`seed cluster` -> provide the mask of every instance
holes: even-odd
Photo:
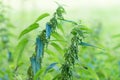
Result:
[[[61,71],[61,75],[59,79],[60,80],[73,80],[72,70],[73,70],[75,62],[78,58],[78,50],[79,44],[81,41],[83,37],[81,34],[82,31],[81,31],[79,27],[75,28],[74,28],[71,33],[73,34],[73,36],[71,40],[71,45],[70,46],[66,51],[64,56],[65,60],[64,64],[62,64]]]

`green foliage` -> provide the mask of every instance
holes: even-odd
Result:
[[[46,23],[46,30],[43,30],[40,35],[36,38],[36,41],[35,54],[32,54],[34,55],[30,58],[31,64],[31,65],[28,70],[28,75],[30,80],[31,78],[33,80],[34,78],[38,80],[41,78],[38,77],[34,77],[37,72],[41,69],[42,60],[44,53],[44,45],[45,47],[48,43],[49,38],[50,40],[51,33],[55,32],[55,30],[57,26],[58,22],[57,21],[57,16],[59,18],[63,18],[62,13],[63,13],[61,9],[64,9],[62,7],[58,7],[56,11],[53,16],[54,17],[50,19],[50,22]],[[20,35],[20,37],[25,34],[32,30],[34,30],[32,29],[37,27],[34,27],[34,24],[38,21],[47,16],[49,16],[49,14],[44,14],[39,17],[38,18],[33,25],[32,25],[23,31]],[[51,44],[56,47],[57,46],[60,50],[60,47],[53,43]],[[38,24],[37,26],[39,26]]]
[[[46,69],[44,74],[45,76],[47,72],[51,69],[55,67],[57,63],[53,63],[49,65]]]
[[[37,80],[37,79],[41,74],[42,76],[42,74],[44,71],[44,69],[40,69],[35,75],[33,80]]]
[[[81,22],[77,22],[73,20],[69,20],[62,16],[65,12],[66,13],[65,9],[60,5],[55,11],[50,19],[43,22],[44,23],[46,23],[40,29],[41,30],[37,30],[32,34],[29,32],[36,30],[34,29],[39,29],[39,26],[38,21],[42,26],[41,20],[45,19],[44,18],[49,16],[49,13],[44,13],[39,16],[33,23],[22,31],[21,32],[19,36],[18,36],[17,31],[18,28],[19,30],[21,24],[17,23],[13,20],[14,24],[18,26],[16,30],[15,28],[16,28],[10,21],[7,17],[5,12],[1,10],[5,7],[0,1],[0,9],[1,7],[0,14],[0,80],[119,80],[120,78],[120,61],[119,56],[120,58],[119,51],[120,46],[119,41],[119,34],[112,37],[114,39],[108,39],[108,35],[104,34],[103,31],[105,22],[103,23],[98,23],[96,22],[92,25],[86,24],[86,25]],[[23,17],[19,20],[21,21],[25,20],[26,23],[23,24],[27,24],[27,20],[26,22],[26,15],[23,20],[21,20]],[[19,37],[19,43],[16,37],[17,36]],[[16,22],[16,18],[17,17],[13,18]],[[30,34],[30,37],[25,34]],[[33,18],[31,16],[29,20]],[[67,13],[70,14],[72,13]],[[114,40],[116,41],[111,41]]]
[[[32,24],[27,28],[22,31],[19,37],[20,38],[27,33],[28,33],[33,30],[39,27],[39,24],[37,23],[33,23],[35,24]]]
[[[36,20],[34,23],[38,22],[39,21],[48,16],[50,15],[47,13],[43,13],[45,14],[40,15]]]
[[[96,48],[100,48],[98,47],[97,47],[88,43],[82,42],[80,42],[80,45],[84,46],[88,46]]]
[[[43,13],[45,14],[40,15],[33,24],[32,24],[25,29],[20,33],[19,38],[20,38],[27,33],[28,33],[33,30],[38,28],[39,26],[39,24],[37,22],[50,15],[47,13]]]
[[[21,59],[21,58],[23,54],[22,54],[28,42],[28,40],[29,39],[25,38],[21,40],[16,47],[16,49],[15,53],[18,54],[17,59],[16,57],[17,61],[16,59],[17,65]]]

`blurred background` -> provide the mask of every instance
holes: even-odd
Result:
[[[57,5],[55,2],[57,2],[65,7],[67,14],[66,16],[72,19],[77,20],[87,20],[87,22],[93,21],[92,22],[98,21],[102,21],[103,23],[106,27],[104,27],[107,31],[105,32],[110,33],[115,33],[119,32],[119,29],[117,29],[119,24],[120,15],[120,8],[119,10],[120,5],[120,1],[118,0],[75,0],[77,1],[69,0],[38,0],[13,0],[7,1],[9,0],[3,0],[3,1],[6,5],[10,6],[11,10],[9,12],[9,16],[12,20],[14,23],[14,18],[16,18],[16,22],[16,23],[20,23],[20,21],[18,21],[17,20],[20,20],[21,17],[23,19],[21,25],[24,24],[23,27],[25,24],[23,22],[32,21],[32,19],[36,18],[39,14],[44,12],[48,12],[52,13],[56,9]],[[30,16],[32,17],[29,17]],[[24,16],[24,19],[23,18]]]
[[[92,31],[86,40],[86,41],[104,49],[105,50],[90,48],[82,48],[79,55],[80,57],[81,62],[83,62],[87,67],[91,69],[90,71],[81,71],[74,75],[77,76],[74,80],[119,80],[120,78],[120,58],[119,60],[120,54],[120,0],[0,0],[0,33],[1,37],[0,48],[0,80],[12,80],[14,75],[14,80],[26,80],[26,76],[23,75],[27,75],[27,70],[30,64],[29,58],[30,58],[34,51],[35,38],[38,34],[44,27],[51,17],[48,18],[44,20],[39,23],[41,27],[38,29],[25,36],[30,40],[24,49],[21,49],[22,45],[19,45],[20,39],[18,39],[18,37],[21,31],[28,27],[40,14],[45,13],[45,12],[50,13],[50,17],[54,13],[59,4],[63,6],[64,7],[66,12],[64,15],[65,18],[72,20],[77,22],[81,20],[83,24],[92,30]],[[49,64],[47,62],[57,61],[57,62],[61,63],[60,61],[62,60],[64,52],[63,52],[62,56],[58,52],[54,51],[57,53],[56,58],[56,59],[54,59],[54,55],[47,55],[44,57],[48,59],[46,59],[44,64],[47,65]],[[45,78],[45,80],[51,79],[52,80],[53,76],[54,75],[48,74]],[[19,70],[14,73],[10,73],[15,70],[17,65],[20,65]],[[6,40],[6,36],[9,37],[9,40]],[[67,32],[67,28],[65,28],[64,32]],[[62,46],[61,50],[62,50],[66,47]],[[12,54],[13,59],[8,59],[10,58]],[[60,58],[57,58],[59,56],[61,56]],[[56,4],[57,1],[58,4]],[[78,67],[77,70],[79,70]],[[53,74],[55,74],[54,71]],[[4,16],[5,18],[2,17]]]

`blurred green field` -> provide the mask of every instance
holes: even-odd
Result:
[[[71,80],[120,80],[120,58],[119,60],[120,54],[120,32],[119,28],[120,22],[120,1],[118,0],[90,0],[92,1],[86,0],[74,0],[76,1],[70,0],[43,0],[45,1],[39,0],[10,0],[12,1],[6,0],[0,0],[0,80],[30,80],[28,75],[29,70],[28,69],[31,64],[30,59],[31,56],[35,53],[36,41],[36,37],[41,33],[43,29],[45,29],[46,24],[52,17],[58,6],[56,2],[63,6],[66,12],[63,15],[66,19],[74,21],[83,25],[88,28],[88,34],[84,36],[87,37],[82,41],[84,41],[93,45],[95,46],[80,46],[78,50],[79,50],[78,55],[79,59],[75,62],[74,68],[72,72],[73,74],[73,79]],[[61,24],[63,31],[61,31],[61,28],[57,28],[57,30],[54,30],[58,33],[53,33],[50,39],[50,41],[48,45],[44,50],[44,56],[42,62],[42,67],[39,71],[39,73],[37,77],[39,76],[41,80],[61,80],[59,79],[54,79],[55,77],[61,73],[61,65],[65,62],[64,57],[65,51],[69,46],[71,44],[71,40],[69,40],[73,37],[70,35],[71,31],[74,27],[73,28],[73,24],[69,23],[63,21]],[[21,32],[34,22],[39,16],[44,13],[48,13],[51,15],[38,22],[40,26],[40,27],[23,36],[21,37],[23,38],[18,38]],[[59,63],[55,66],[55,68],[48,70],[46,74],[45,73],[46,70],[49,65],[55,62]],[[53,41],[55,40],[62,40],[60,41]],[[9,40],[6,40],[6,36],[7,38]],[[33,79],[36,80],[40,80],[38,79]],[[6,41],[8,42],[4,42],[4,40]]]

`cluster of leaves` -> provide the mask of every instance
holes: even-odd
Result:
[[[74,66],[76,58],[77,60],[78,58],[78,50],[79,40],[80,40],[78,36],[77,38],[77,34],[79,33],[74,33],[74,35],[72,39],[71,40],[71,44],[69,48],[67,50],[64,56],[65,57],[65,61],[61,68],[62,68],[61,73],[62,77],[61,75],[61,80],[72,80],[72,69]]]
[[[73,28],[71,32],[71,34],[74,36],[71,38],[71,42],[70,46],[66,51],[64,55],[65,59],[64,65],[63,63],[61,69],[61,74],[59,78],[61,79],[59,80],[73,80],[73,70],[76,60],[78,60],[78,55],[79,47],[78,49],[79,45],[86,46],[92,46],[93,48],[93,45],[83,42],[82,41],[84,38],[84,34],[87,33],[87,28],[86,27],[82,27],[81,24],[78,24],[74,22],[76,24],[73,24],[79,26],[74,28]],[[73,23],[73,21],[68,21],[71,22]]]
[[[40,35],[36,38],[36,43],[35,54],[32,54],[34,55],[30,58],[31,64],[31,65],[28,70],[29,79],[32,80],[33,80],[33,79],[35,75],[41,68],[42,59],[44,51],[44,47],[47,43],[48,45],[48,41],[50,38],[51,33],[55,32],[55,30],[58,24],[58,20],[57,22],[58,18],[60,19],[64,19],[63,18],[62,14],[64,13],[64,8],[60,6],[59,6],[54,14],[52,20],[51,18],[49,23],[48,21],[46,24],[46,30],[43,30]],[[21,37],[22,36],[27,33],[33,30],[34,29],[38,28],[40,26],[38,25],[40,24],[36,23],[45,17],[49,16],[49,14],[47,13],[45,13],[41,15],[34,23],[24,30],[22,31],[19,37],[20,39]],[[39,79],[38,77],[37,79]]]
[[[39,34],[37,38],[36,39],[36,45],[35,52],[30,59],[31,63],[31,65],[28,70],[29,79],[31,80],[36,79],[34,80],[39,80],[39,77],[38,77],[40,73],[41,65],[44,52],[44,47],[47,46],[51,35],[51,33],[53,37],[55,37],[59,42],[59,39],[64,39],[62,38],[64,37],[60,38],[62,36],[60,35],[59,34],[55,32],[57,25],[63,33],[64,32],[63,28],[62,28],[60,23],[57,22],[62,21],[63,21],[71,23],[76,26],[78,26],[73,29],[72,29],[71,33],[73,36],[71,40],[71,44],[69,48],[66,51],[64,55],[65,59],[64,65],[63,63],[61,69],[61,74],[58,78],[62,80],[72,80],[73,74],[72,75],[73,71],[72,73],[74,67],[75,61],[78,60],[78,46],[80,45],[85,46],[89,46],[97,48],[96,46],[86,43],[82,41],[85,37],[84,34],[86,34],[89,29],[84,26],[73,21],[64,19],[62,15],[62,13],[66,12],[65,11],[64,8],[60,6],[60,8],[59,6],[54,14],[52,20],[51,18],[49,23],[48,21],[46,24],[46,29],[42,31],[40,35]],[[45,17],[50,16],[48,15],[50,14],[47,13],[43,14],[31,25],[29,27],[22,31],[19,37],[20,38],[25,34],[39,27],[39,25],[40,24],[36,23]],[[53,63],[49,65],[46,70],[45,73],[46,75],[46,72],[50,70],[50,69],[55,67],[57,63]],[[60,50],[58,49],[63,50],[59,47],[60,46],[54,43],[51,44],[59,51]],[[49,51],[48,53],[51,53],[48,49],[47,51]],[[58,77],[53,78],[55,79]]]
[[[28,70],[29,80],[40,80],[38,79],[45,80],[119,80],[120,76],[120,67],[119,52],[114,52],[114,50],[112,49],[118,49],[119,51],[119,43],[115,48],[111,49],[109,49],[108,43],[106,48],[106,44],[102,45],[105,40],[103,39],[105,38],[101,38],[101,24],[99,24],[91,29],[85,28],[87,27],[83,25],[73,21],[65,19],[64,18],[62,14],[66,11],[60,6],[53,15],[49,22],[46,22],[46,28],[41,31],[36,34],[38,34],[35,41],[35,50],[31,49],[31,42],[29,45],[30,40],[28,38],[24,38],[26,34],[40,27],[39,22],[39,21],[50,15],[47,13],[45,13],[41,15],[27,28],[23,30],[19,36],[20,41],[16,47],[14,53],[15,53],[13,56],[14,60],[15,63],[10,63],[7,67],[7,69],[1,69],[0,67],[0,80],[19,80],[24,79],[26,80],[28,76],[26,74],[27,67],[26,66],[30,65],[29,69]],[[1,46],[0,54],[5,52],[2,52],[1,53],[1,49],[3,51],[3,47],[6,51],[5,45],[8,49],[10,51],[11,49],[9,45],[10,41],[10,37],[11,35],[9,31],[10,29],[7,22],[8,22],[5,16],[0,17],[0,28],[3,31],[0,31],[0,35],[7,35],[8,39],[6,41],[6,37],[1,37],[0,48]],[[106,51],[105,51],[99,47],[103,47],[108,50]],[[6,57],[1,55],[0,60],[1,60],[2,56],[4,58]],[[0,63],[2,68],[3,65],[4,67],[4,64],[2,65],[1,61]],[[113,37],[119,37],[119,35],[117,35]],[[0,14],[4,15],[6,15],[1,12]],[[30,57],[30,62],[28,61],[29,57]],[[91,45],[94,44],[98,46]],[[30,56],[31,56],[32,53],[33,54],[31,58]],[[94,48],[89,48],[89,47],[93,47]],[[116,53],[117,54],[112,54],[112,53]],[[95,26],[95,23],[94,25],[91,26]],[[89,34],[87,33],[90,32]],[[10,54],[9,57],[11,56]],[[44,54],[44,59],[43,57]],[[12,53],[13,54],[13,50]]]

